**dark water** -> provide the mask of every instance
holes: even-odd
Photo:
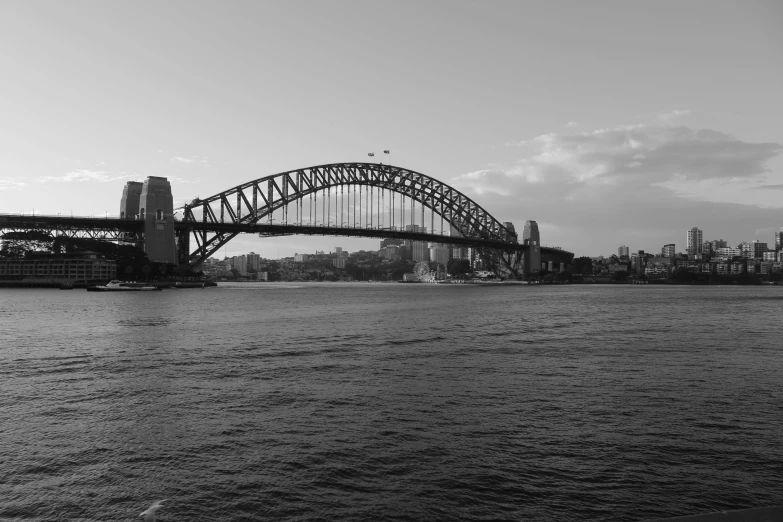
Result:
[[[0,290],[0,520],[132,520],[155,499],[171,499],[160,512],[160,521],[231,520],[629,520],[783,504],[783,287],[738,288],[610,286],[527,287],[340,284],[251,285],[154,293],[108,294],[52,290]]]

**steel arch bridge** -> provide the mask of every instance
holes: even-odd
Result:
[[[180,263],[196,267],[241,232],[257,232],[263,235],[300,234],[348,235],[371,237],[394,237],[473,246],[495,273],[519,277],[521,260],[525,246],[518,243],[517,234],[502,224],[481,206],[461,192],[427,175],[400,167],[373,163],[336,163],[293,170],[263,177],[240,185],[205,199],[196,199],[179,210],[184,214],[178,225],[178,254]],[[430,216],[430,234],[423,231],[427,209]],[[191,232],[196,241],[195,249],[190,248]],[[435,235],[436,217],[442,232]],[[409,203],[409,212],[404,208],[407,199]],[[420,215],[420,224],[413,227]]]

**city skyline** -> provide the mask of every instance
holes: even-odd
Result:
[[[385,6],[340,1],[327,5],[167,3],[153,12],[141,5],[111,6],[92,1],[73,6],[11,2],[3,6],[2,52],[10,81],[2,101],[4,154],[0,161],[0,212],[116,214],[123,184],[161,175],[171,181],[176,207],[197,196],[206,197],[257,177],[317,164],[348,161],[383,160],[428,174],[465,192],[502,222],[538,221],[542,244],[560,246],[579,255],[608,255],[621,243],[650,252],[682,239],[681,230],[699,222],[706,237],[720,236],[732,244],[755,238],[768,242],[783,223],[783,109],[777,88],[783,81],[779,67],[783,10],[775,4],[718,2],[639,6],[612,3],[545,5],[463,3]],[[329,247],[331,238],[300,237],[267,240],[242,235],[227,244],[227,253],[255,251],[267,257]],[[345,239],[346,249],[367,249],[372,240]],[[741,74],[726,75],[726,64],[742,64]],[[282,44],[296,33],[298,46]]]

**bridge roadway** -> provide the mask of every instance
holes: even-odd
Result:
[[[313,225],[254,223],[208,223],[193,221],[175,221],[175,229],[179,233],[199,233],[210,232],[234,234],[239,233],[253,233],[265,237],[271,237],[287,235],[312,235],[381,238],[390,238],[468,246],[489,249],[522,252],[526,249],[525,245],[482,238],[438,235],[400,230],[392,227],[380,228],[348,227]],[[128,240],[133,234],[137,234],[140,241],[144,225],[144,221],[123,219],[114,217],[41,215],[0,214],[0,231],[6,232],[11,231],[48,230],[58,235],[85,237],[114,241]],[[558,248],[541,246],[542,256],[573,257],[571,253]]]

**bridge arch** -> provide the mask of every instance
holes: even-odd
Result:
[[[222,224],[247,225],[270,219],[275,212],[286,209],[293,204],[301,204],[304,198],[316,196],[320,193],[331,193],[331,189],[349,186],[368,187],[371,192],[375,189],[400,195],[430,210],[433,217],[436,213],[462,237],[506,245],[512,250],[518,248],[517,233],[507,228],[476,202],[458,190],[427,175],[397,166],[372,163],[334,163],[293,170],[267,176],[247,182],[205,199],[195,199],[180,209],[183,213],[183,222],[202,223],[203,229],[194,232],[197,248],[190,253],[189,241],[180,241],[179,250],[180,262],[196,266],[219,249],[239,233],[228,229],[218,230]],[[398,230],[397,226],[390,223],[385,230]]]

